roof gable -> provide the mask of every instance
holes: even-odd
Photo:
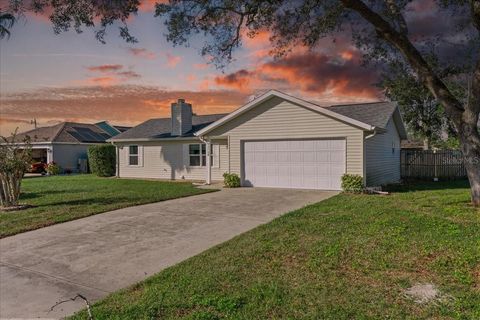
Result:
[[[200,136],[204,135],[216,128],[254,108],[273,97],[278,97],[292,103],[311,110],[324,115],[346,123],[364,130],[370,131],[374,129],[372,125],[353,119],[320,106],[302,99],[297,98],[276,90],[271,90],[249,102],[226,116],[211,124],[194,134]]]
[[[311,102],[291,96],[282,92],[275,90],[271,90],[251,101],[228,115],[209,125],[194,134],[200,136],[204,135],[263,103],[273,97],[277,97],[318,113],[348,124],[366,131],[371,131],[375,130],[384,131],[390,118],[394,117],[395,123],[402,139],[406,139],[406,131],[399,111],[396,103],[390,102],[381,102],[341,105],[336,105],[327,107],[323,107]]]

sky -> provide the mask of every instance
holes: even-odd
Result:
[[[261,33],[254,39],[245,38],[241,49],[234,53],[235,60],[223,70],[217,69],[199,54],[204,38],[191,39],[189,47],[174,47],[164,39],[165,27],[160,19],[153,16],[153,7],[149,2],[141,7],[140,13],[129,21],[130,32],[140,41],[132,46],[119,37],[116,28],[109,29],[105,45],[95,39],[93,30],[86,29],[81,35],[71,31],[55,35],[47,17],[30,14],[18,21],[11,30],[11,37],[0,41],[0,135],[9,135],[17,126],[21,132],[33,128],[31,120],[36,119],[39,126],[47,126],[63,121],[92,122],[107,120],[112,124],[132,126],[151,118],[168,117],[170,113],[170,104],[181,97],[193,104],[194,113],[205,114],[230,112],[265,90],[276,89],[326,105],[347,102],[358,102],[383,100],[382,94],[375,85],[378,81],[378,72],[372,67],[361,66],[361,53],[351,45],[347,38],[334,41],[330,38],[323,39],[314,51],[299,47],[286,57],[276,60],[269,55],[270,47],[268,33]]]

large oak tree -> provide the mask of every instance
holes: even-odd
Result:
[[[454,126],[461,144],[471,188],[472,203],[480,206],[480,137],[478,123],[480,108],[480,57],[479,53],[480,25],[480,1],[476,0],[271,0],[264,1],[250,0],[193,0],[187,1],[171,0],[167,3],[157,4],[155,15],[165,20],[167,28],[167,39],[177,45],[187,44],[193,36],[203,35],[205,40],[202,53],[211,57],[213,62],[222,67],[232,59],[234,50],[241,46],[243,36],[254,37],[260,32],[267,31],[271,33],[272,53],[278,57],[289,53],[290,49],[299,45],[315,48],[321,39],[328,36],[334,37],[340,33],[350,33],[353,44],[364,53],[366,59],[371,63],[385,63],[401,58],[415,73],[418,78],[442,106],[448,119]],[[136,13],[140,4],[138,0],[22,0],[11,0],[11,8],[17,12],[32,10],[49,12],[55,31],[60,32],[72,27],[79,31],[82,25],[94,27],[96,20],[100,26],[97,32],[97,38],[103,41],[107,26],[120,22],[120,34],[128,41],[137,41],[129,32],[126,22],[129,16]],[[442,52],[436,51],[441,64],[447,67],[461,64],[466,74],[470,75],[467,99],[461,99],[449,89],[441,71],[431,65],[426,57],[435,49],[440,49],[447,39],[441,35],[449,30],[438,27],[438,33],[428,38],[418,39],[417,35],[411,35],[410,17],[415,4],[422,4],[418,10],[438,10],[438,20],[430,23],[440,26],[447,21],[455,21],[455,29],[462,40],[455,42],[453,59],[442,59]]]

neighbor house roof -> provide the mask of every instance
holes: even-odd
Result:
[[[23,142],[26,137],[30,137],[30,141],[36,143],[45,142],[52,143],[50,142],[63,143],[102,143],[113,136],[94,124],[70,122],[63,122],[56,125],[45,127],[41,127],[21,133],[17,134],[15,140],[18,142]]]
[[[194,132],[200,130],[206,126],[226,116],[226,114],[213,114],[209,115],[192,115],[192,129],[188,132],[180,137],[171,135],[171,118],[157,118],[148,120],[110,139],[111,141],[132,140],[152,140],[161,139],[194,137]]]
[[[362,103],[360,104],[340,105],[324,107],[312,102],[295,97],[276,90],[270,90],[263,94],[219,120],[209,125],[194,134],[200,136],[204,135],[216,128],[259,105],[265,101],[274,97],[278,97],[311,110],[354,126],[366,131],[384,130],[390,118],[394,117],[397,128],[402,139],[406,139],[406,132],[397,105],[392,102]]]
[[[424,149],[424,143],[423,141],[415,140],[405,140],[401,142],[401,148],[404,149]]]

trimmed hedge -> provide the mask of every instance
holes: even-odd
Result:
[[[114,176],[116,171],[116,150],[115,146],[108,144],[103,145],[91,146],[88,149],[88,158],[90,170],[92,173],[100,177],[105,177]]]
[[[240,178],[237,174],[233,173],[225,173],[223,174],[224,180],[224,185],[229,188],[235,188],[240,187]]]
[[[364,190],[363,183],[363,177],[359,175],[353,174],[344,174],[341,179],[342,181],[341,186],[343,191],[346,192],[360,193]]]
[[[57,175],[61,173],[61,167],[53,161],[49,163],[45,166],[45,171],[50,175]]]

